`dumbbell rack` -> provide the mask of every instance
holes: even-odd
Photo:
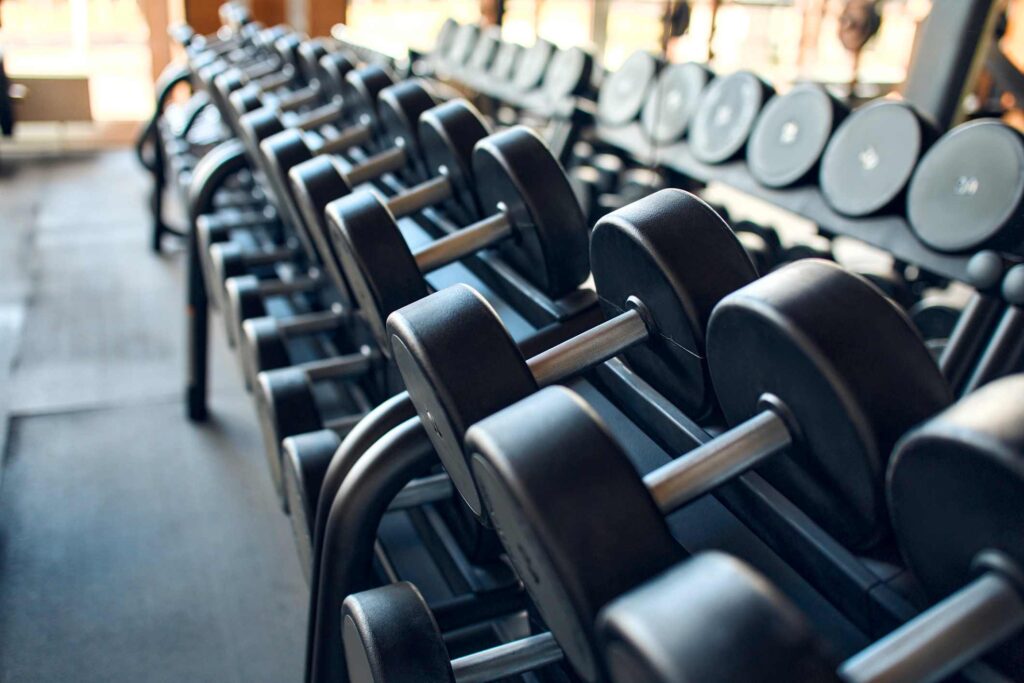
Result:
[[[620,127],[597,126],[597,136],[602,141],[625,152],[642,165],[660,166],[703,184],[713,181],[719,182],[812,221],[825,233],[850,237],[884,250],[899,260],[915,265],[931,273],[959,281],[967,280],[966,266],[971,254],[939,254],[917,240],[904,216],[885,214],[863,218],[849,218],[831,210],[817,185],[806,184],[784,189],[774,189],[763,186],[751,175],[744,159],[717,165],[706,164],[695,159],[686,140],[655,148],[646,137],[638,122]]]
[[[670,517],[669,524],[680,543],[690,552],[712,548],[729,551],[750,561],[794,598],[838,647],[849,652],[915,614],[904,585],[906,577],[894,550],[885,547],[861,557],[843,547],[754,471]],[[598,137],[645,164],[660,165],[698,182],[718,181],[814,221],[826,232],[861,239],[929,272],[964,281],[968,256],[936,255],[917,241],[903,218],[892,215],[853,220],[836,214],[826,204],[819,190],[811,185],[776,191],[757,184],[741,160],[713,167],[694,160],[685,141],[653,150],[637,124],[619,128],[597,127]],[[621,362],[613,359],[570,385],[591,402],[629,452],[640,472],[648,471],[710,439],[713,434],[684,415]],[[435,289],[454,282],[470,282],[490,300],[505,303],[496,307],[517,340],[548,326],[559,326],[561,335],[597,316],[596,295],[584,289],[558,301],[547,298],[493,252],[484,252],[426,276]],[[431,505],[386,516],[376,554],[377,570],[383,577],[393,573],[415,581],[427,593],[484,588]],[[215,192],[246,162],[239,144],[228,142],[211,153],[191,173],[175,168],[174,177],[191,183],[178,182],[192,218],[212,210]],[[588,117],[590,101],[575,98],[553,105],[538,92],[526,95],[501,92],[500,97],[519,108],[549,112],[552,120]],[[438,212],[429,209],[416,216],[400,219],[400,227],[411,245],[447,235],[459,229]],[[202,304],[203,329],[190,328],[193,361],[206,365],[205,298]],[[404,189],[400,180],[384,175],[378,186],[388,194]],[[189,249],[189,271],[199,274],[198,254]],[[421,547],[407,541],[412,533],[423,542]],[[962,680],[983,680],[967,672]]]
[[[675,536],[690,553],[713,547],[745,557],[783,587],[809,612],[831,641],[852,651],[867,638],[879,636],[916,613],[901,584],[906,578],[893,550],[885,549],[860,557],[840,544],[753,471],[668,519]],[[631,453],[638,470],[646,472],[710,439],[713,435],[684,415],[620,361],[612,360],[570,385],[590,401]],[[507,303],[496,307],[517,338],[559,323],[570,329],[596,314],[596,295],[583,289],[561,300],[549,299],[519,275],[494,252],[484,252],[427,276],[434,288],[465,281],[481,289],[489,300]],[[422,582],[424,591],[443,593],[481,587],[479,581],[435,514],[418,510],[385,524],[377,552],[378,571],[389,575],[388,547],[402,548],[396,555],[407,553],[409,533],[416,533],[425,548],[415,561],[409,556],[393,571]],[[819,221],[830,230],[862,239],[892,252],[895,256],[948,277],[963,279],[966,257],[937,256],[918,246],[902,218],[888,217],[851,221],[829,211],[815,188],[804,187],[783,192],[754,187],[750,193],[817,221],[827,210],[832,221]],[[244,164],[244,154],[229,142],[198,166],[189,192],[193,216],[208,210],[217,186]],[[710,168],[694,161],[681,144],[663,150],[663,160],[672,151],[671,168],[703,182],[714,178],[743,190],[756,185],[741,162]],[[401,218],[400,227],[412,245],[455,232],[459,227],[429,208],[416,217]],[[642,160],[643,141],[636,129],[632,138],[614,137],[624,148],[635,145]],[[389,194],[403,189],[402,183],[391,175],[381,178],[380,188]],[[437,571],[424,571],[421,562],[429,557]],[[196,353],[205,353],[198,340],[192,339]],[[610,141],[608,131],[601,131],[603,140]]]

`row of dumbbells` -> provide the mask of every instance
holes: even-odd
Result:
[[[876,543],[886,527],[881,479],[886,456],[908,428],[948,405],[952,393],[903,315],[873,288],[836,266],[812,260],[786,266],[760,279],[732,230],[706,205],[684,191],[664,190],[609,215],[590,235],[589,267],[607,314],[605,323],[527,360],[481,296],[463,286],[428,294],[422,272],[494,245],[537,286],[554,298],[573,290],[587,274],[587,233],[564,174],[535,134],[516,129],[475,139],[471,161],[475,222],[413,253],[404,242],[395,219],[404,201],[422,209],[422,188],[389,197],[343,188],[302,223],[321,259],[334,247],[337,272],[357,303],[360,321],[338,308],[321,312],[326,326],[364,324],[381,349],[358,352],[368,364],[391,356],[451,481],[435,490],[457,490],[470,509],[493,523],[551,633],[448,665],[435,621],[411,587],[400,585],[348,598],[344,623],[334,625],[334,639],[313,646],[313,671],[331,670],[332,649],[344,641],[350,676],[384,680],[425,680],[433,670],[445,680],[486,680],[559,659],[564,647],[573,671],[585,678],[643,679],[663,665],[666,651],[688,666],[725,670],[706,642],[698,649],[638,634],[652,606],[674,601],[673,585],[710,610],[737,611],[719,618],[735,627],[733,666],[755,662],[759,654],[784,657],[779,642],[804,655],[809,671],[826,671],[811,646],[790,636],[802,630],[785,601],[733,561],[699,558],[642,590],[648,607],[625,607],[622,622],[606,611],[599,639],[597,614],[613,597],[632,597],[641,580],[681,561],[680,550],[659,524],[643,539],[644,516],[671,510],[754,465],[776,469],[775,484],[853,548]],[[617,355],[678,406],[693,416],[741,425],[647,478],[648,486],[626,489],[636,472],[581,400],[561,389],[536,390],[565,380]],[[353,358],[297,366],[303,384],[348,374]],[[444,173],[423,181],[446,213],[467,210],[453,201],[455,182]],[[616,502],[587,538],[579,525],[578,509],[603,499]],[[309,318],[271,321],[273,339],[311,330]],[[707,633],[703,628],[652,623],[662,639]],[[975,394],[942,418],[960,411],[988,427]],[[604,665],[609,633],[623,633],[616,643],[622,668]],[[671,660],[663,680],[686,680],[697,671]],[[1002,530],[970,528],[964,534],[996,546]],[[264,300],[286,285],[256,277]],[[298,167],[286,174],[295,194],[301,196]],[[446,103],[439,109],[473,113],[465,103]],[[997,430],[997,436],[1019,450],[1018,436]],[[927,509],[910,514],[914,534],[919,526]],[[777,641],[762,631],[778,617]],[[420,121],[446,118],[431,108]],[[317,614],[313,622],[335,622],[333,614]],[[995,396],[987,405],[1008,406],[1005,396]],[[737,614],[752,616],[746,634]],[[1008,584],[992,599],[1005,603]],[[739,646],[765,648],[743,656]],[[298,404],[270,399],[277,409]],[[994,548],[1012,558],[1015,548]],[[469,117],[453,127],[465,131]],[[962,485],[964,473],[949,478]]]

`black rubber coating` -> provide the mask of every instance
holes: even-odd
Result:
[[[898,445],[890,463],[887,481],[887,492],[892,521],[904,558],[934,598],[942,598],[966,584],[978,572],[977,557],[985,551],[995,551],[1008,557],[1019,567],[1024,566],[1024,548],[1020,531],[1024,526],[1024,424],[1020,410],[1024,402],[1024,374],[998,379],[959,400],[956,404],[908,434]]]
[[[307,83],[314,81],[319,81],[320,71],[319,60],[328,54],[328,52],[323,42],[317,39],[302,41],[298,47],[297,52],[301,74]]]
[[[602,125],[613,126],[622,126],[636,119],[640,114],[642,108],[654,83],[659,64],[658,59],[645,50],[637,50],[628,57],[617,70],[604,78],[597,99],[597,119]]]
[[[489,127],[477,109],[465,99],[455,99],[432,108],[420,117],[418,134],[428,177],[445,173],[452,186],[452,200],[448,203],[454,214],[465,222],[480,218],[480,207],[474,187],[472,156],[476,144],[490,133]]]
[[[732,426],[758,413],[763,396],[772,395],[785,404],[797,433],[786,455],[770,458],[760,469],[775,486],[849,547],[862,548],[878,540],[886,531],[882,483],[886,463],[896,441],[911,427],[949,405],[952,393],[908,316],[866,280],[829,261],[807,259],[786,265],[726,297],[714,310],[708,328],[708,359],[714,385],[726,418]]]
[[[601,218],[591,234],[590,260],[601,305],[609,318],[628,309],[631,296],[643,302],[657,331],[647,343],[633,347],[624,354],[630,365],[650,384],[692,417],[707,415],[715,404],[705,360],[705,329],[712,310],[723,297],[757,278],[757,273],[733,231],[705,202],[681,189],[665,189]]]
[[[477,143],[473,156],[473,172],[482,209],[485,216],[503,209],[513,222],[515,236],[500,243],[499,249],[503,257],[550,297],[559,298],[574,290],[588,277],[587,226],[566,174],[556,158],[537,134],[523,126],[516,126],[487,137]]]
[[[473,454],[473,471],[493,523],[512,562],[538,610],[578,674],[589,682],[605,678],[595,625],[598,612],[606,603],[684,559],[684,551],[674,539],[636,470],[590,407],[577,394],[563,387],[548,387],[473,426],[467,436],[467,450]]]
[[[346,598],[342,607],[342,639],[350,683],[455,683],[443,637],[430,610],[421,594],[411,583],[402,582],[353,594]]]
[[[692,154],[700,161],[713,164],[722,163],[739,155],[745,145],[760,111],[773,92],[771,87],[754,73],[747,71],[741,71],[716,78],[705,88],[690,125],[689,137]]]
[[[761,112],[747,145],[747,160],[751,174],[762,184],[769,187],[785,187],[801,182],[814,174],[832,132],[845,115],[845,108],[821,86],[816,84],[803,84],[795,87],[784,95],[772,98]]]
[[[251,354],[250,358],[243,361],[243,365],[247,367],[252,373],[252,378],[260,371],[290,366],[292,362],[283,336],[280,332],[277,318],[266,316],[247,320],[242,324],[246,345],[239,349],[240,354],[247,350]]]
[[[500,27],[490,27],[482,30],[466,66],[476,76],[484,75],[491,68],[501,43]]]
[[[691,558],[611,603],[601,614],[598,627],[612,681],[643,681],[653,683],[679,683],[683,681],[743,681],[749,683],[775,683],[779,681],[798,681],[810,683],[839,683],[834,666],[805,617],[796,606],[764,577],[744,563],[720,552],[706,552]]]
[[[701,100],[701,96],[713,75],[703,64],[691,63],[667,65],[660,74],[643,107],[641,118],[643,129],[652,141],[659,144],[668,144],[681,139],[688,129]]]
[[[356,68],[355,62],[344,52],[339,50],[331,52],[323,56],[319,61],[320,71],[318,76],[326,91],[335,96],[342,96],[344,91],[345,77],[348,73]]]
[[[537,390],[537,385],[517,345],[492,307],[473,289],[465,284],[443,289],[392,313],[387,325],[392,353],[407,390],[447,472],[470,509],[481,518],[485,517],[463,447],[466,431],[471,425]]]
[[[996,120],[983,120],[961,125],[947,133],[924,155],[911,180],[907,200],[907,211],[912,229],[923,243],[940,252],[962,252],[985,248],[1013,249],[1024,241],[1024,137],[1016,130]]]
[[[857,109],[838,127],[827,146],[821,162],[819,180],[823,195],[832,208],[843,214],[858,217],[898,208],[915,167],[934,137],[934,131],[908,103],[883,99]]]
[[[380,92],[395,83],[392,78],[382,67],[375,65],[369,65],[350,71],[345,76],[342,98],[346,118],[352,121],[369,125],[373,125],[377,119],[377,99]]]
[[[520,60],[525,51],[521,45],[511,42],[502,42],[499,46],[491,68],[489,74],[498,84],[510,83],[517,72]]]
[[[450,68],[457,69],[465,65],[472,55],[481,31],[480,27],[475,24],[464,24],[459,26],[455,32],[450,48],[446,55],[446,61]]]
[[[313,393],[305,374],[300,368],[286,367],[263,372],[258,375],[258,385],[255,389],[257,409],[264,441],[264,448],[275,489],[284,504],[285,498],[282,474],[281,443],[284,438],[320,429],[322,421]]]
[[[374,192],[358,192],[331,202],[327,207],[326,212],[331,239],[359,310],[382,349],[387,350],[388,342],[385,326],[387,316],[395,310],[428,295],[427,284],[394,218],[382,199]]]

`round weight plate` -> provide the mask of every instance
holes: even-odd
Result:
[[[288,437],[282,441],[282,475],[287,507],[297,552],[308,584],[310,579],[313,556],[313,526],[320,487],[329,464],[341,443],[341,439],[333,430],[320,429],[313,432]]]
[[[347,280],[341,269],[341,265],[330,237],[325,216],[325,209],[331,201],[347,195],[352,191],[345,174],[333,155],[321,155],[293,167],[289,172],[291,191],[319,257],[334,284],[339,301],[347,309],[353,304]]]
[[[281,441],[286,437],[317,430],[322,427],[319,411],[310,386],[303,371],[295,367],[285,367],[262,372],[257,375],[258,386],[254,387],[257,411],[263,437],[264,449],[274,486],[281,500],[285,500],[280,449]]]
[[[422,681],[426,683],[455,683],[443,637],[424,598],[411,583],[401,582],[350,595],[345,599],[342,609],[342,639],[349,680],[353,683],[385,683],[405,681]]]
[[[590,260],[596,288],[605,313],[610,317],[627,310],[630,298],[638,299],[646,308],[656,331],[649,340],[626,351],[625,357],[638,374],[688,414],[696,418],[706,415],[715,404],[705,365],[705,327],[713,308],[723,297],[758,277],[747,254],[729,226],[700,199],[679,189],[665,189],[607,215],[598,222],[591,236]]]
[[[641,119],[644,130],[652,141],[659,144],[666,144],[674,142],[682,137],[689,127],[694,114],[701,100],[701,95],[713,74],[703,65],[693,63],[667,65],[661,72],[643,107]]]
[[[752,175],[762,184],[769,187],[784,187],[794,184],[807,177],[818,163],[836,124],[839,105],[821,86],[814,84],[797,85],[785,95],[772,98],[765,107],[756,123],[747,146],[747,160]]]
[[[609,126],[621,126],[634,120],[639,114],[654,80],[658,67],[658,60],[647,51],[639,50],[629,56],[618,70],[606,76],[598,93],[597,106],[597,119],[601,124]]]
[[[951,400],[950,389],[906,315],[865,280],[828,261],[809,259],[787,264],[725,298],[713,312],[708,329],[708,359],[713,383],[727,421],[734,425],[756,414],[763,395],[770,394],[782,401],[790,413],[798,433],[786,455],[773,457],[761,469],[774,485],[847,546],[858,548],[876,541],[885,530],[882,482],[886,461],[897,439],[913,426],[947,406]]]
[[[474,186],[472,160],[474,147],[489,134],[489,130],[480,113],[467,100],[455,99],[430,109],[419,118],[419,138],[428,177],[444,173],[452,186],[452,211],[466,223],[480,216],[480,208]]]
[[[697,159],[706,163],[721,163],[729,160],[740,153],[749,136],[755,121],[765,101],[771,95],[771,88],[755,74],[742,70],[728,76],[716,78],[705,90],[694,113],[689,133],[689,138],[693,154]]]
[[[520,59],[525,50],[521,45],[511,42],[503,42],[498,46],[489,75],[500,84],[511,82],[517,71]]]
[[[468,432],[467,449],[473,456],[473,470],[492,521],[515,568],[540,613],[577,673],[587,681],[605,680],[595,626],[599,610],[611,600],[680,561],[684,554],[629,459],[588,405],[572,391],[562,387],[549,387],[482,421]]]
[[[382,349],[389,348],[385,324],[388,315],[395,310],[427,295],[427,286],[394,218],[381,198],[374,192],[358,192],[330,203],[326,210],[331,238],[359,311]]]
[[[837,128],[823,155],[820,168],[820,186],[827,202],[838,212],[852,216],[864,216],[880,211],[890,205],[902,194],[927,143],[924,125],[917,113],[906,103],[887,100],[867,105],[856,110]]]
[[[1002,552],[1019,566],[1024,566],[1024,548],[1020,531],[1024,526],[1024,441],[1024,424],[1020,410],[1024,387],[1024,375],[1016,375],[992,382],[964,398],[908,435],[898,446],[890,464],[887,489],[892,521],[901,549],[912,570],[934,597],[942,598],[963,585],[975,574],[977,556],[984,551]]]
[[[722,553],[704,551],[612,602],[602,613],[598,627],[612,680],[675,683],[681,681],[743,681],[747,683],[773,683],[784,680],[811,683],[838,683],[834,664],[827,658],[805,616],[772,583],[745,564]]]
[[[519,61],[513,80],[514,86],[521,91],[529,91],[540,86],[556,48],[553,44],[542,39],[538,39],[530,48],[526,49]]]
[[[273,44],[273,49],[281,56],[284,61],[295,69],[298,74],[302,75],[301,66],[301,60],[299,54],[299,49],[303,42],[297,33],[288,33],[276,39]]]
[[[299,61],[303,77],[307,82],[318,81],[320,71],[319,64],[319,60],[327,55],[327,50],[322,41],[315,39],[302,42],[298,49]]]
[[[455,285],[441,290],[395,311],[387,320],[392,353],[408,392],[444,466],[458,491],[475,514],[485,517],[463,447],[466,430],[475,423],[537,390],[537,385],[516,344],[491,306],[473,289],[465,285]]]
[[[256,148],[262,140],[285,130],[278,115],[269,108],[261,108],[253,111],[246,113],[239,118],[239,129],[251,150]],[[232,95],[233,100],[237,93]]]
[[[467,63],[467,68],[476,76],[485,75],[492,65],[501,42],[500,35],[500,29],[496,27],[490,27],[481,32],[470,57]]]
[[[514,225],[515,237],[501,241],[499,248],[503,257],[548,295],[557,299],[578,287],[588,277],[587,248],[587,227],[571,186],[560,164],[537,134],[521,125],[484,138],[476,146],[473,156],[473,171],[483,214],[504,211]]]
[[[593,57],[586,51],[578,47],[558,50],[551,59],[549,66],[543,80],[542,87],[546,95],[551,99],[556,100],[585,93],[590,84],[593,65]]]
[[[345,77],[342,99],[346,115],[349,120],[369,125],[376,123],[377,103],[377,98],[380,92],[395,83],[389,74],[380,67],[375,65],[369,65],[349,72]]]
[[[418,79],[412,79],[395,84],[382,90],[378,97],[378,124],[381,130],[382,141],[385,147],[401,145],[418,160],[420,156],[418,133],[418,122],[422,114],[433,107],[436,103],[432,94],[423,82]]]
[[[332,95],[342,95],[344,91],[345,76],[357,66],[348,55],[341,51],[334,51],[322,57],[319,62],[320,69],[319,77],[325,90]]]
[[[254,386],[256,375],[261,371],[291,366],[292,362],[284,338],[280,333],[276,318],[267,316],[245,320],[242,324],[242,334],[238,351],[241,357],[242,365],[248,386]]]
[[[908,194],[907,209],[911,225],[918,238],[929,247],[942,252],[972,251],[984,247],[1014,247],[1024,239],[1020,226],[1024,213],[1024,139],[1019,132],[997,120],[969,122],[948,132],[925,154],[911,181]]]
[[[454,37],[459,27],[458,22],[451,18],[447,18],[442,24],[435,40],[435,45],[433,51],[435,55],[442,56],[446,55],[451,48]]]
[[[473,52],[480,34],[480,26],[473,24],[466,24],[458,27],[453,40],[451,48],[447,55],[446,64],[453,69],[457,69],[465,65],[468,61]]]

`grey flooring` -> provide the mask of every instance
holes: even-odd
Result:
[[[211,423],[200,427],[185,421],[182,402],[184,356],[182,260],[180,252],[158,257],[147,250],[146,177],[128,151],[50,160],[4,160],[0,170],[0,637],[0,681],[293,681],[301,677],[307,595],[285,517],[279,511],[266,470],[251,406],[220,333],[219,319],[213,319]]]

